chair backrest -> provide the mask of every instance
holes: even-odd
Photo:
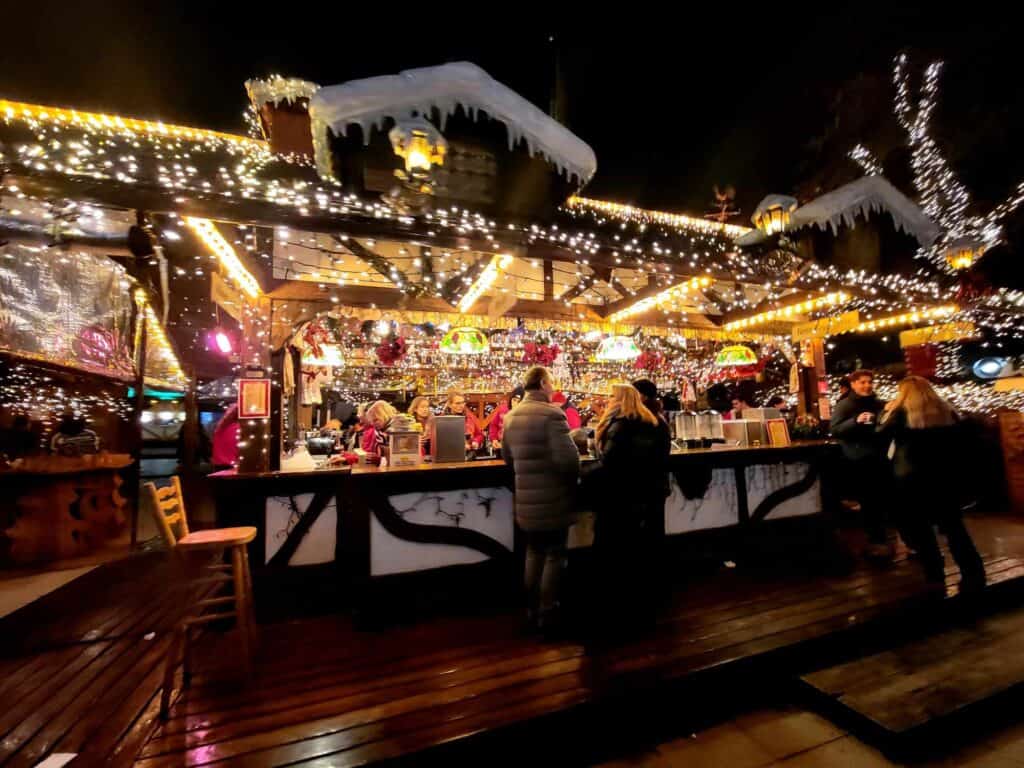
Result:
[[[169,548],[174,548],[181,537],[186,536],[189,532],[184,501],[179,476],[171,476],[169,485],[159,488],[152,482],[145,483],[143,487],[145,493],[149,500],[149,505],[157,527]]]

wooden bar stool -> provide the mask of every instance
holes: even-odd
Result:
[[[172,475],[170,485],[158,489],[151,481],[144,484],[144,490],[157,526],[171,551],[185,571],[193,574],[186,580],[190,593],[183,617],[175,629],[166,660],[160,710],[162,718],[167,719],[177,657],[181,655],[183,670],[183,687],[188,688],[191,681],[191,627],[228,618],[235,618],[239,633],[243,667],[247,679],[252,674],[252,650],[256,628],[253,608],[251,576],[246,546],[255,539],[258,529],[249,526],[203,530],[190,533],[179,478]],[[230,563],[208,562],[199,565],[200,576],[195,576],[196,558],[218,550],[230,552]],[[216,589],[231,583],[232,594],[216,595]],[[228,606],[223,610],[207,611],[218,606]]]

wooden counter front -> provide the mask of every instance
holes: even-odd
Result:
[[[132,464],[130,455],[102,453],[80,457],[45,456],[32,457],[13,467],[0,471],[3,494],[0,498],[0,566],[40,563],[86,555],[122,537],[128,528],[125,513],[126,501],[119,490],[123,482],[120,471]]]
[[[256,525],[260,534],[252,546],[251,560],[260,571],[309,566],[331,567],[333,575],[358,593],[371,580],[486,562],[511,570],[520,546],[513,511],[513,472],[502,460],[481,460],[461,463],[424,464],[411,467],[360,466],[299,472],[246,473],[223,472],[212,475],[221,525]],[[816,517],[824,510],[822,474],[839,450],[833,442],[815,441],[777,447],[697,449],[673,453],[669,461],[671,493],[665,504],[665,533],[670,537],[714,531],[754,532],[753,526],[786,518]],[[583,510],[569,537],[572,549],[586,549],[592,541],[593,515]]]

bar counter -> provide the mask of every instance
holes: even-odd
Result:
[[[519,548],[513,510],[513,473],[502,460],[477,461],[384,468],[369,466],[296,472],[240,473],[232,470],[211,475],[220,525],[254,525],[260,531],[249,552],[257,576],[266,579],[280,570],[329,565],[347,586],[357,591],[376,580],[409,577],[455,566],[469,567],[487,562],[501,569],[512,569]],[[665,506],[665,533],[671,540],[709,532],[746,534],[763,525],[786,519],[820,517],[826,508],[822,487],[822,471],[835,457],[838,447],[830,441],[805,441],[782,447],[696,449],[673,453],[670,458],[670,493]],[[581,509],[578,523],[570,530],[570,548],[587,549],[593,541],[593,514]]]

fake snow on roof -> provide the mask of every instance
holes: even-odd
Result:
[[[794,212],[788,230],[793,231],[814,225],[821,229],[831,228],[834,235],[842,223],[852,228],[858,216],[865,219],[872,213],[885,212],[891,215],[896,228],[916,238],[922,247],[929,247],[940,235],[939,227],[912,201],[881,176],[866,176],[812,200]]]
[[[266,79],[252,79],[245,81],[245,87],[251,102],[258,110],[264,104],[277,104],[284,102],[291,104],[299,99],[312,97],[320,88],[318,84],[296,78],[285,78],[278,75],[273,75]]]
[[[510,150],[520,141],[524,141],[531,155],[539,154],[569,177],[586,184],[596,171],[596,157],[591,147],[523,97],[492,78],[481,68],[467,61],[404,71],[396,75],[373,77],[322,88],[309,100],[317,164],[322,173],[330,167],[327,143],[327,128],[344,135],[350,125],[359,125],[367,138],[371,125],[380,129],[387,118],[398,121],[418,115],[428,115],[435,108],[440,112],[443,132],[445,119],[460,107],[472,118],[483,112],[506,125]]]

